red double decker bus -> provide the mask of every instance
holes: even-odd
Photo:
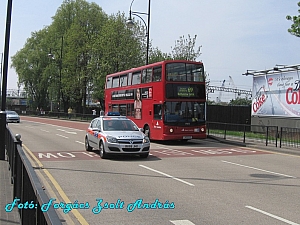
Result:
[[[206,96],[205,79],[203,63],[183,60],[168,60],[159,62],[120,72],[108,75],[106,76],[105,99],[105,113],[110,112],[117,112],[132,119],[139,127],[144,129],[145,134],[152,140],[180,140],[201,139],[206,138]]]

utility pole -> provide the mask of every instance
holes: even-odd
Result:
[[[6,111],[5,113],[6,107],[6,101],[7,81],[8,64],[9,52],[9,48],[10,34],[11,20],[12,4],[12,0],[8,0],[7,8],[6,29],[5,39],[4,56],[4,60],[2,78],[2,98],[0,116],[0,160],[5,160],[5,143],[6,137],[5,139],[6,127]]]

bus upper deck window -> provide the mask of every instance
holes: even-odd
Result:
[[[112,87],[119,87],[119,76],[115,76],[117,77],[113,77]]]
[[[142,83],[148,83],[152,81],[152,68],[148,68],[148,69],[142,71]]]
[[[106,88],[108,89],[112,87],[112,78],[110,77],[108,77],[106,83]]]
[[[121,75],[120,78],[120,86],[122,87],[123,86],[127,86],[127,74],[125,75]]]
[[[162,71],[162,67],[160,66],[161,67],[157,67],[153,69],[153,81],[161,81],[162,73],[161,75]]]
[[[139,84],[141,83],[141,71],[137,72],[134,72],[132,75],[132,85]]]

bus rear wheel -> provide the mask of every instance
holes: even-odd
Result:
[[[145,126],[144,132],[146,136],[150,139],[150,130],[149,126]]]

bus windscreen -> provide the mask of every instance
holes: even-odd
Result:
[[[188,123],[192,125],[192,124],[196,125],[197,124],[203,124],[205,120],[205,104],[200,102],[189,102],[181,101],[179,102],[165,102],[164,107],[165,107],[164,116],[164,120],[165,124],[173,125],[171,124],[183,125]]]

